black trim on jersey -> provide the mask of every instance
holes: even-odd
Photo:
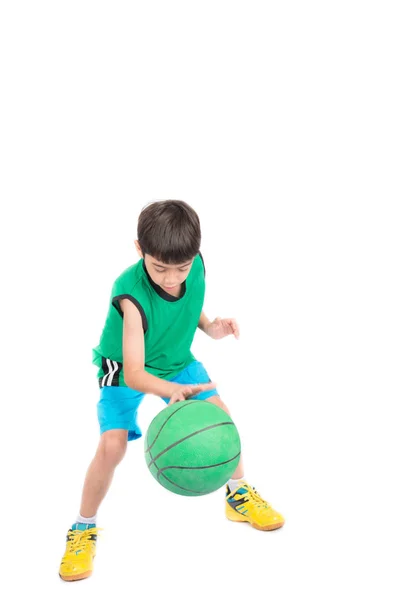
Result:
[[[123,318],[123,312],[118,302],[123,299],[129,299],[138,309],[141,315],[144,334],[148,328],[148,324],[146,316],[143,308],[139,302],[135,298],[130,295],[126,294],[115,296],[112,300],[112,304]]]
[[[203,257],[200,251],[199,254],[199,255],[202,261],[204,270],[204,278],[206,275],[206,271]]]
[[[102,357],[102,362],[103,376],[99,378],[99,388],[105,387],[112,386],[119,386],[119,377],[123,367],[123,363],[104,357]],[[112,378],[110,383],[110,377],[112,373]],[[109,360],[110,366],[107,363]],[[104,380],[104,385],[102,384]]]
[[[155,283],[152,279],[146,267],[143,258],[142,261],[143,268],[147,276],[150,283],[157,294],[165,300],[171,302],[175,302],[181,299],[185,295],[186,291],[186,280],[182,283],[182,287],[180,296],[176,297],[168,293]]]

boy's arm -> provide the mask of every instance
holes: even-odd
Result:
[[[210,321],[205,314],[204,311],[202,311],[200,317],[198,325],[198,329],[199,328],[206,333],[207,328],[210,324]]]
[[[120,306],[123,313],[123,353],[124,375],[126,384],[131,388],[142,392],[170,398],[181,386],[167,381],[152,375],[144,370],[145,357],[144,342],[144,335],[142,322],[142,318],[138,309],[129,299],[121,299]]]

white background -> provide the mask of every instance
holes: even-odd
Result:
[[[214,598],[221,597],[302,598],[398,598],[399,501],[398,485],[399,319],[399,23],[396,2],[239,2],[80,2],[3,1],[0,10],[1,91],[2,421],[2,586],[10,599],[25,596],[52,598],[124,595],[135,598]],[[216,383],[241,433],[247,479],[287,518],[284,529],[266,533],[225,520],[223,490],[198,498],[179,497],[161,488],[146,471],[142,440],[132,443],[98,515],[103,530],[92,579],[76,584],[63,584],[57,574],[66,532],[77,514],[84,475],[98,442],[96,368],[91,365],[91,349],[99,340],[113,280],[138,258],[134,248],[138,212],[152,199],[182,198],[198,210],[203,230],[202,250],[207,268],[206,315],[238,318],[242,339],[210,340],[199,330],[192,349]],[[139,416],[143,432],[164,403],[148,395]]]

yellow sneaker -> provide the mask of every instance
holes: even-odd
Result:
[[[68,532],[67,539],[66,550],[61,562],[59,574],[64,581],[74,581],[84,579],[88,577],[92,574],[93,566],[93,562],[96,552],[96,542],[99,529],[94,526],[88,526],[76,522]]]
[[[227,484],[226,489],[226,517],[230,520],[238,522],[248,522],[255,528],[262,530],[271,530],[279,528],[283,526],[285,521],[283,517],[276,511],[257,493],[255,489],[246,483],[244,483],[238,488],[231,492]]]

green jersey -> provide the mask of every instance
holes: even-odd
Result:
[[[110,386],[125,386],[123,363],[123,313],[119,303],[125,297],[135,304],[141,315],[144,334],[145,352],[145,371],[164,379],[171,379],[195,359],[190,350],[199,321],[203,305],[205,292],[205,271],[202,257],[200,253],[195,258],[188,277],[182,285],[180,298],[170,295],[152,280],[147,270],[143,259],[126,269],[115,281],[112,289],[108,313],[98,346],[93,349],[93,363],[98,366],[99,387]]]

